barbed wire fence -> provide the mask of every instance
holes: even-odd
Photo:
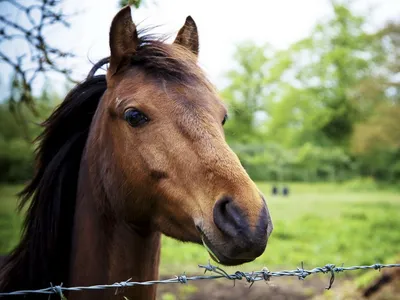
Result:
[[[304,265],[294,270],[287,270],[270,272],[267,268],[263,268],[261,271],[247,272],[238,271],[233,274],[229,274],[223,269],[208,262],[206,265],[198,265],[200,269],[204,269],[204,274],[211,271],[214,275],[187,276],[184,274],[170,279],[139,282],[134,282],[129,279],[125,281],[109,284],[88,286],[64,287],[62,285],[51,285],[47,288],[35,290],[24,290],[2,293],[0,293],[0,298],[5,296],[35,294],[56,294],[60,296],[60,299],[66,299],[63,292],[70,291],[100,290],[107,289],[114,289],[130,287],[135,286],[146,286],[160,284],[169,284],[178,283],[185,284],[191,281],[201,280],[224,279],[236,281],[237,280],[246,280],[251,286],[258,281],[264,281],[268,282],[273,277],[297,277],[301,280],[305,279],[310,275],[321,273],[325,274],[330,273],[329,285],[325,288],[328,290],[331,288],[335,280],[335,274],[347,271],[362,270],[366,270],[370,269],[379,271],[384,268],[400,268],[400,264],[376,264],[364,266],[337,267],[333,264],[328,264],[322,267],[318,267],[308,270],[304,269]]]

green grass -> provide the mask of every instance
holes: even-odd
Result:
[[[372,264],[376,262],[387,262],[387,259],[400,253],[400,194],[394,191],[357,187],[352,184],[290,184],[291,194],[288,198],[269,196],[271,185],[267,183],[258,183],[259,188],[267,195],[267,201],[273,220],[275,229],[270,239],[266,252],[256,260],[243,266],[226,268],[230,271],[242,270],[246,271],[259,270],[265,266],[272,270],[283,268],[295,269],[303,261],[306,268],[324,265],[328,263],[351,265],[366,264]],[[165,275],[188,273],[200,273],[197,264],[205,264],[209,258],[205,250],[201,246],[178,242],[169,238],[163,237],[162,253],[160,271]],[[2,186],[0,190],[0,252],[7,252],[17,243],[21,218],[14,213],[15,205],[15,194],[20,187],[10,186]]]
[[[328,263],[351,265],[364,264],[372,264],[376,262],[383,262],[388,257],[392,257],[400,252],[400,196],[397,192],[385,191],[352,191],[345,185],[323,184],[291,184],[291,195],[287,198],[269,196],[271,185],[266,183],[258,183],[259,188],[267,195],[267,201],[274,224],[274,231],[269,241],[266,252],[253,262],[240,267],[225,268],[231,271],[239,269],[248,271],[259,270],[265,266],[272,270],[280,268],[287,268],[294,269],[304,261],[305,267],[323,266]],[[206,263],[208,259],[206,252],[198,246],[181,243],[164,238],[163,245],[161,273],[169,273],[168,269],[192,272],[196,270],[196,263]]]

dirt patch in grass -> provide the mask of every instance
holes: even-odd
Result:
[[[328,290],[325,289],[329,282],[329,276],[325,275],[309,277],[305,281],[300,281],[296,278],[273,278],[271,282],[266,283],[262,282],[256,282],[250,289],[250,284],[243,281],[236,281],[235,286],[233,282],[224,280],[215,280],[195,281],[188,284],[176,284],[162,285],[158,286],[157,300],[231,300],[235,299],[258,300],[303,300],[307,299],[318,300],[395,300],[400,299],[400,269],[386,270],[374,281],[367,287],[361,288],[357,287],[357,283],[350,277],[336,278],[332,288]],[[376,286],[373,293],[366,295],[366,291],[370,288]],[[381,279],[390,275],[391,281],[386,281]]]
[[[257,300],[265,299],[272,300],[301,300],[310,299],[324,292],[329,279],[325,277],[314,277],[301,282],[296,278],[275,278],[270,282],[256,282],[250,287],[249,283],[242,281],[234,281],[216,280],[195,281],[184,285],[162,285],[158,287],[157,300],[199,300],[203,299],[210,300],[236,299]]]

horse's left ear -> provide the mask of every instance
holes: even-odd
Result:
[[[199,51],[199,41],[198,32],[196,24],[193,19],[189,15],[186,19],[184,26],[179,31],[174,43],[183,46],[189,50],[197,56]]]
[[[110,59],[110,64],[108,70],[108,75],[111,76],[115,74],[121,66],[125,63],[129,63],[129,58],[136,50],[139,42],[137,30],[135,25],[132,20],[131,11],[130,7],[126,6],[119,11],[114,18],[111,25],[109,41],[111,54]]]

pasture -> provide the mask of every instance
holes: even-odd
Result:
[[[330,184],[290,184],[291,192],[289,197],[275,196],[270,196],[271,184],[267,183],[258,183],[259,188],[265,193],[274,224],[274,231],[271,237],[265,253],[255,261],[239,267],[231,267],[226,269],[233,272],[239,269],[243,271],[258,270],[265,266],[272,270],[284,268],[294,269],[303,261],[306,268],[324,265],[328,263],[351,265],[366,264],[372,264],[376,262],[388,262],[394,259],[399,254],[400,236],[400,194],[395,191],[377,189],[368,185]],[[200,274],[197,264],[205,264],[209,258],[205,250],[200,246],[179,242],[163,236],[160,272],[162,276],[181,273],[194,274]],[[22,187],[15,185],[0,186],[0,253],[4,254],[11,250],[18,240],[22,218],[15,212],[16,206],[16,199],[15,195]]]
[[[259,188],[265,193],[274,224],[274,228],[265,253],[255,261],[239,267],[225,267],[229,274],[238,270],[250,272],[266,267],[270,270],[296,269],[303,262],[306,269],[329,264],[362,265],[366,264],[398,262],[400,239],[400,193],[394,190],[381,190],[367,182],[354,181],[344,184],[290,184],[291,193],[289,197],[272,197],[270,193],[272,185],[268,183],[258,183]],[[215,299],[249,299],[253,300],[270,299],[290,299],[294,300],[307,299],[362,299],[362,290],[381,274],[375,271],[339,274],[332,290],[325,290],[329,276],[312,276],[302,282],[295,278],[274,278],[269,286],[258,283],[248,290],[248,284],[240,282],[234,290],[231,282],[201,282],[171,290],[164,285],[159,291],[162,300],[189,299],[205,299],[211,296]],[[162,251],[161,274],[180,274],[184,271],[199,274],[200,270],[196,268],[197,263],[204,263],[208,260],[207,253],[199,246],[179,243],[164,237]],[[397,299],[396,281],[371,299]]]
[[[393,191],[371,190],[360,188],[356,191],[347,185],[331,184],[291,184],[291,193],[289,197],[285,198],[281,196],[275,197],[270,196],[271,185],[267,183],[258,183],[259,187],[267,197],[268,204],[274,224],[274,229],[264,254],[256,260],[239,268],[246,271],[258,270],[265,266],[271,270],[283,268],[295,269],[303,261],[306,267],[322,266],[328,263],[351,265],[364,264],[372,264],[376,262],[384,262],[399,254],[400,236],[400,194]],[[199,246],[181,243],[165,238],[163,240],[161,274],[173,274],[185,271],[190,273],[197,272],[196,263],[206,263],[208,257],[205,251]],[[227,268],[231,271],[237,271],[237,267]]]

